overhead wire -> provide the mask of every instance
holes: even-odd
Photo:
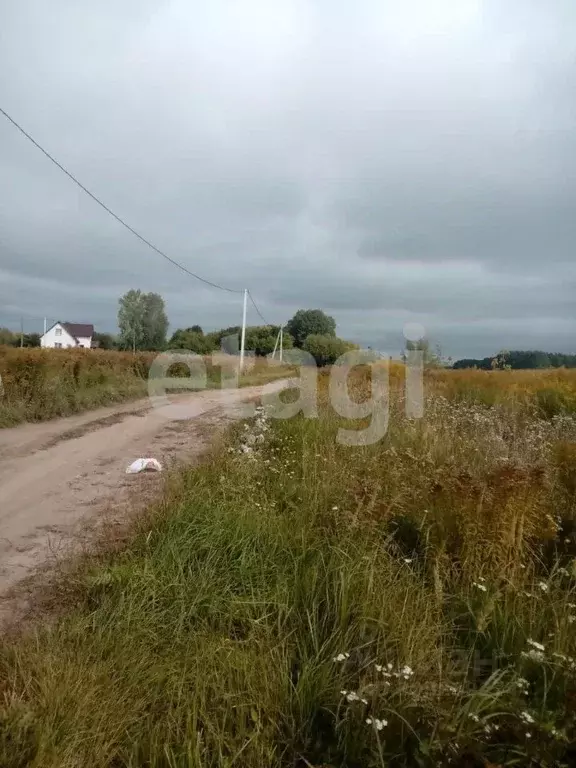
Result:
[[[192,277],[214,288],[233,293],[242,293],[242,290],[226,287],[206,279],[191,271],[164,252],[139,233],[105,204],[94,194],[88,189],[70,172],[45,149],[13,118],[0,106],[0,113],[22,134],[54,164],[65,174],[84,192],[110,215],[142,242],[166,260],[178,268]]]
[[[251,294],[250,290],[248,289],[247,288],[247,292],[250,299],[258,315],[263,321],[265,325],[271,325],[262,314],[255,301]]]

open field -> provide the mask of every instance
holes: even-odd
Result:
[[[411,420],[405,417],[400,370],[395,371],[388,432],[379,443],[356,449],[337,443],[337,428],[355,425],[335,415],[327,398],[327,375],[320,376],[319,419],[259,417],[232,430],[229,445],[217,450],[206,464],[174,475],[163,502],[137,524],[127,549],[82,563],[66,586],[67,614],[35,635],[4,641],[0,654],[0,765],[12,768],[130,767],[365,768],[388,766],[573,766],[576,761],[576,418],[576,372],[428,372],[424,419]],[[369,394],[366,370],[353,374],[351,390],[359,400]]]
[[[79,350],[23,349],[0,346],[0,375],[2,383],[0,401],[0,428],[24,422],[42,421],[145,396],[147,392],[147,380],[149,369],[156,356],[152,351],[135,353],[97,350]],[[205,367],[207,387],[220,387],[222,370],[233,371],[238,363],[237,358],[220,354],[202,358]],[[286,375],[287,368],[259,359],[240,381],[240,386],[253,385]],[[173,376],[189,375],[181,365],[170,371]]]

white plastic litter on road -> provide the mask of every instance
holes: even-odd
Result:
[[[126,474],[135,474],[144,471],[155,471],[162,472],[162,466],[155,458],[139,458],[132,463],[126,470]]]

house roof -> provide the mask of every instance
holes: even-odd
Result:
[[[72,336],[76,338],[81,337],[91,337],[94,332],[94,326],[91,324],[81,324],[65,322],[60,323],[65,330]]]
[[[59,324],[77,341],[79,337],[92,337],[94,333],[94,326],[91,324],[81,324],[58,321],[47,329],[46,333]]]

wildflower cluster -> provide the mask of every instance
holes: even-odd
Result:
[[[340,692],[342,696],[344,696],[349,703],[360,702],[366,705],[368,704],[368,701],[357,693],[353,691],[341,690]]]
[[[374,666],[375,670],[385,678],[385,685],[390,685],[390,681],[388,679],[392,678],[408,680],[413,676],[414,672],[410,666],[406,665],[395,671],[392,663],[388,663],[385,667],[376,663]]]
[[[522,651],[522,656],[529,659],[534,661],[541,662],[545,660],[545,646],[542,644],[531,639],[527,639],[527,643],[530,647],[529,651]]]

